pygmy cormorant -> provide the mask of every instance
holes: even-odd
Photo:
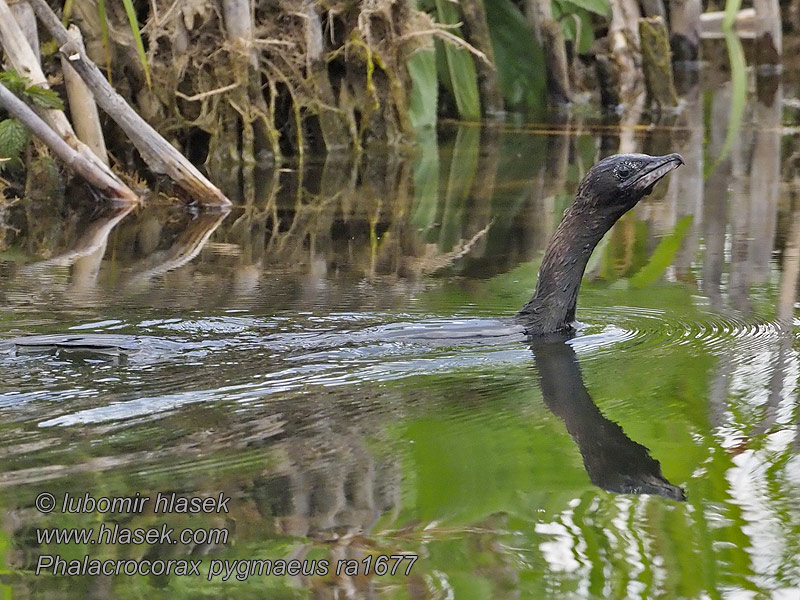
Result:
[[[523,326],[528,337],[571,331],[575,320],[576,301],[583,274],[592,251],[605,234],[619,218],[645,196],[651,193],[656,183],[671,171],[684,163],[681,155],[673,153],[665,156],[651,156],[643,154],[618,154],[602,159],[590,169],[579,185],[574,202],[568,207],[561,222],[547,247],[540,269],[534,294],[517,315],[515,320]]]

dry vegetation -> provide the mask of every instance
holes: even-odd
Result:
[[[416,47],[429,42],[434,23],[405,0],[310,2],[263,0],[256,2],[251,16],[249,2],[203,0],[180,2],[153,0],[146,11],[141,30],[148,42],[147,56],[153,87],[146,86],[146,77],[121,5],[115,5],[111,13],[115,83],[128,90],[143,115],[160,131],[171,135],[195,157],[203,157],[207,148],[210,165],[236,160],[251,162],[261,159],[348,147],[360,148],[371,139],[392,143],[411,138],[407,104],[408,74],[405,60]],[[105,62],[96,6],[91,2],[76,2],[78,20],[84,32],[95,32],[87,41],[90,56],[100,63]]]

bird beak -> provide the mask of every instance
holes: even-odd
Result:
[[[680,154],[674,153],[669,155],[652,157],[652,161],[642,169],[636,178],[628,182],[626,187],[635,189],[644,195],[649,195],[657,182],[670,172],[680,166],[685,164],[683,159]]]

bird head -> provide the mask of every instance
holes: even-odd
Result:
[[[589,170],[579,186],[576,198],[576,204],[584,204],[595,210],[604,210],[619,216],[631,208],[645,196],[650,194],[657,182],[674,169],[684,164],[683,158],[678,154],[674,153],[663,156],[652,156],[644,154],[617,154],[602,159]]]

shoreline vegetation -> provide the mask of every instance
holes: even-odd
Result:
[[[228,207],[230,200],[212,181],[229,180],[232,163],[248,188],[254,166],[289,161],[302,164],[306,157],[345,152],[357,157],[372,144],[402,148],[430,135],[441,119],[497,121],[515,113],[532,122],[576,106],[619,115],[620,124],[638,123],[644,109],[657,116],[680,110],[680,98],[699,77],[702,39],[725,38],[734,80],[746,67],[741,40],[747,40],[749,60],[763,77],[780,74],[783,29],[796,31],[800,2],[785,2],[783,23],[779,0],[754,0],[751,8],[731,0],[724,7],[693,0],[335,0],[199,0],[191,3],[133,0],[112,3],[101,0],[0,0],[0,42],[4,59],[0,81],[0,189],[8,196],[23,195],[35,182],[36,163],[53,163],[53,157],[104,194],[133,204],[141,200],[145,187],[158,188],[153,174],[166,174],[190,201],[206,206]]]

